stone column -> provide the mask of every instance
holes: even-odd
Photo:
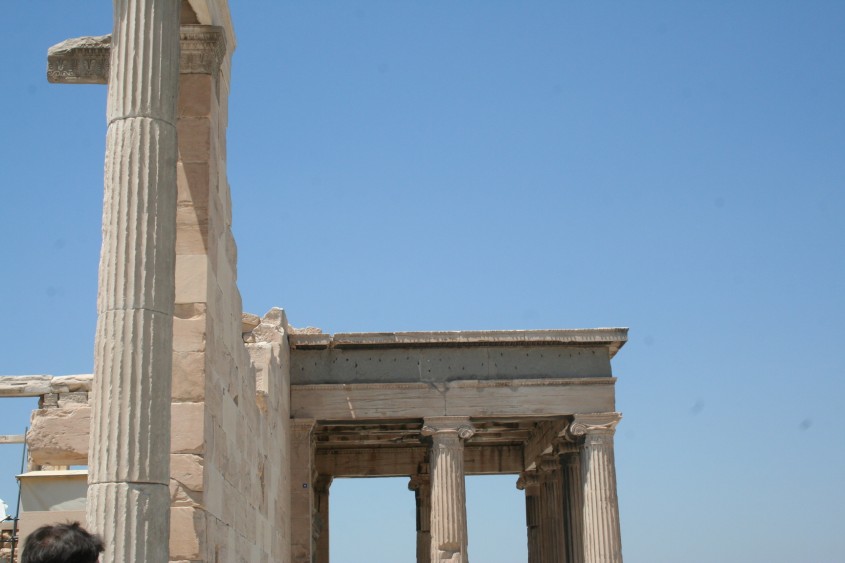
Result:
[[[583,543],[585,563],[622,563],[622,558],[613,441],[615,428],[621,418],[620,413],[604,413],[600,414],[576,415],[568,430],[573,437],[583,437],[580,450],[581,464],[581,475],[583,479]]]
[[[290,438],[291,520],[291,563],[312,563],[316,549],[314,533],[314,484],[316,477],[314,466],[314,443],[313,430],[316,422],[311,419],[292,419],[290,427]]]
[[[170,413],[177,156],[175,117],[179,66],[179,3],[171,0],[115,0],[108,96],[103,235],[98,284],[98,313],[95,347],[87,519],[90,528],[103,536],[106,547],[104,562],[164,562],[168,561]]]
[[[517,482],[517,488],[525,492],[526,512],[527,541],[528,547],[528,563],[544,563],[542,557],[541,529],[542,525],[540,495],[541,497],[541,487],[539,478],[536,471],[525,471],[521,474]]]
[[[581,462],[577,446],[571,443],[560,446],[564,507],[564,529],[567,559],[567,563],[583,563],[584,559],[583,542],[583,482],[581,478]]]
[[[329,492],[333,477],[328,475],[319,475],[315,481],[314,485],[315,517],[315,526],[317,533],[316,557],[315,559],[316,563],[329,563]]]
[[[417,563],[431,563],[431,484],[430,475],[426,474],[418,474],[411,477],[408,486],[409,490],[415,491],[416,511],[416,559]]]
[[[563,500],[561,492],[561,475],[559,461],[557,455],[545,455],[540,458],[538,466],[538,475],[540,483],[540,516],[542,521],[540,539],[542,547],[542,563],[563,563],[565,555],[563,520]]]
[[[422,433],[433,438],[430,459],[431,483],[431,563],[447,562],[454,563],[468,563],[467,547],[468,543],[467,532],[463,446],[463,441],[471,437],[475,431],[468,417],[447,416],[443,417],[426,418]]]

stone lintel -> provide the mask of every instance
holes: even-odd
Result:
[[[393,477],[417,475],[429,448],[422,446],[416,447],[394,448],[350,448],[327,450],[316,449],[316,470],[322,474],[330,474],[336,477]],[[522,446],[515,445],[473,446],[471,442],[464,447],[465,474],[470,475],[518,474],[522,469]]]
[[[598,328],[592,329],[518,330],[496,331],[450,331],[416,332],[363,333],[311,334],[291,334],[290,343],[292,348],[393,348],[510,345],[574,344],[602,345],[610,347],[612,358],[627,340],[628,328]]]
[[[35,397],[47,394],[56,393],[85,392],[90,391],[93,377],[91,374],[61,376],[41,375],[0,376],[0,397]]]
[[[69,39],[48,48],[47,78],[50,83],[79,84],[107,84],[110,66],[111,34],[93,37],[82,37]],[[222,27],[201,25],[182,25],[180,29],[180,74],[217,74],[226,52],[226,36]]]
[[[542,417],[611,411],[614,407],[614,378],[595,378],[591,379],[565,379],[497,381],[456,381],[441,385],[421,383],[320,385],[291,385],[291,417],[342,421],[393,418],[424,418],[436,416],[447,416],[453,413],[476,417]]]
[[[0,435],[0,444],[21,444],[25,443],[25,434],[19,435]]]

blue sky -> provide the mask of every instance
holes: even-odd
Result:
[[[295,326],[315,325],[329,332],[629,326],[631,339],[614,360],[618,409],[623,413],[616,448],[624,553],[627,562],[834,562],[845,552],[845,441],[838,430],[845,405],[841,344],[845,339],[845,224],[845,4],[831,1],[585,2],[346,2],[231,2],[238,43],[233,63],[228,160],[244,310],[260,314],[281,305]],[[2,104],[6,109],[0,134],[0,241],[4,274],[0,280],[0,374],[90,373],[92,365],[105,125],[105,87],[48,85],[45,76],[47,47],[68,37],[110,33],[110,7],[80,2],[17,1],[4,4]],[[397,545],[380,553],[386,563],[413,559],[413,495],[398,481],[333,484],[333,562],[374,562],[372,546],[388,535]],[[512,479],[470,479],[470,556],[486,563],[525,561],[524,512]],[[20,451],[0,445],[0,498],[13,501]],[[26,425],[31,401],[1,401],[0,434],[20,433]],[[358,531],[355,513],[363,504],[376,520]]]

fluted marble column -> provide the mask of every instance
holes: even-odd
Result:
[[[620,413],[601,413],[603,414],[576,415],[568,430],[573,437],[583,437],[580,454],[581,460],[581,474],[583,481],[583,546],[585,563],[622,563],[622,557],[613,440],[615,428],[621,418]]]
[[[431,482],[429,474],[418,474],[411,476],[408,486],[409,490],[414,491],[416,504],[416,559],[417,563],[431,563],[431,532],[430,528],[431,520]]]
[[[538,466],[538,474],[540,482],[540,501],[541,533],[542,559],[543,563],[563,563],[565,555],[563,520],[563,498],[561,492],[561,476],[559,460],[556,455],[541,456]]]
[[[541,486],[539,478],[536,471],[525,471],[520,476],[517,482],[517,488],[524,491],[525,495],[527,539],[528,553],[528,563],[544,563],[542,557],[542,514],[540,497],[541,495]]]
[[[565,442],[559,446],[561,478],[563,501],[563,529],[566,548],[566,563],[584,563],[584,536],[583,513],[582,509],[584,504],[583,481],[581,477],[581,459],[579,446],[572,442]]]
[[[91,433],[89,453],[88,526],[105,538],[105,562],[164,562],[168,561],[170,413],[177,156],[175,117],[179,68],[179,3],[172,0],[115,0],[109,80],[104,188],[103,237],[99,273],[98,310],[95,351]]]
[[[447,562],[452,563],[468,563],[467,547],[468,543],[467,532],[463,441],[471,437],[475,431],[468,417],[446,417],[426,418],[422,433],[432,437],[430,464],[431,480],[431,563]]]
[[[561,463],[564,509],[564,528],[567,558],[567,563],[583,563],[583,490],[583,482],[581,478],[581,463],[577,446],[571,443],[564,446],[559,450]]]

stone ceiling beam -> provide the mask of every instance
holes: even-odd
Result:
[[[552,454],[559,439],[569,424],[568,419],[561,419],[557,420],[549,420],[539,422],[531,436],[526,443],[524,449],[524,470],[532,470],[536,469],[541,456]]]

